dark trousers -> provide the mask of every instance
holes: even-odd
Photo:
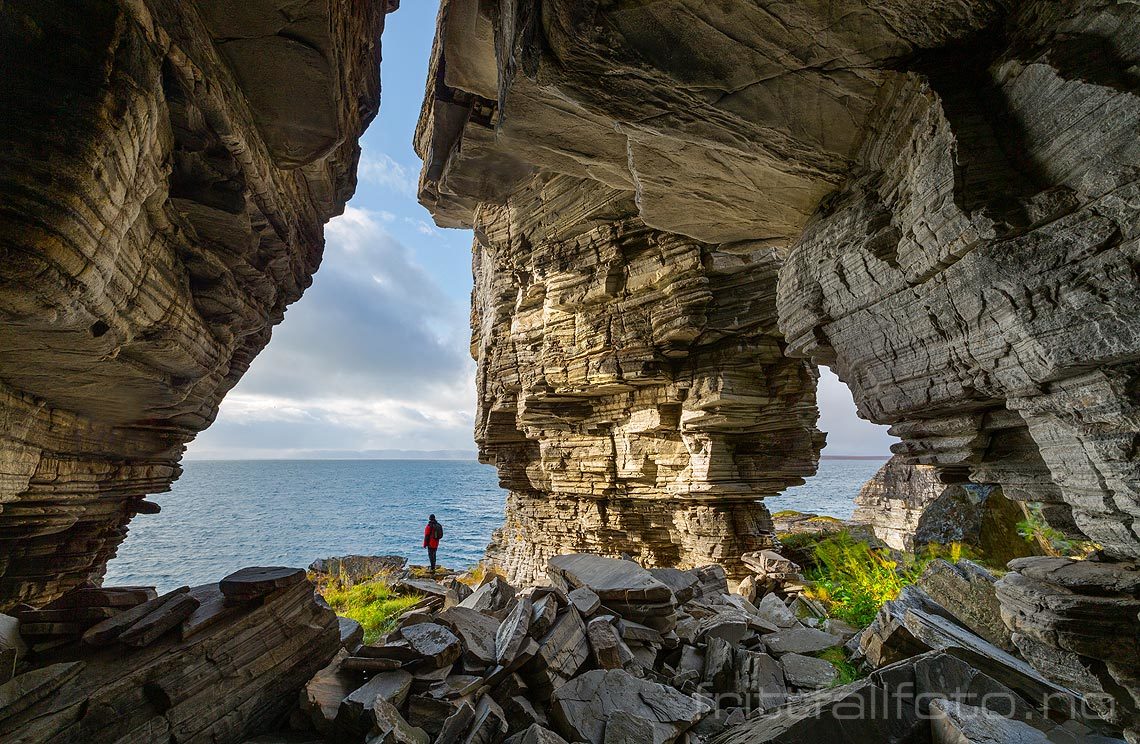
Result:
[[[436,567],[436,562],[437,548],[428,547],[427,549],[430,566],[431,570],[434,571]]]

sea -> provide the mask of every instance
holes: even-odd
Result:
[[[422,546],[422,529],[431,512],[446,526],[439,552],[440,565],[463,568],[479,561],[494,529],[501,524],[506,493],[498,487],[495,467],[464,460],[200,460],[184,462],[184,473],[169,493],[149,497],[163,507],[159,515],[139,515],[131,522],[129,535],[108,567],[106,585],[149,585],[161,590],[210,582],[240,568],[253,565],[308,566],[314,559],[350,554],[403,555],[418,563],[427,562]],[[765,502],[773,512],[788,509],[846,518],[852,514],[854,496],[884,460],[823,459],[814,478]]]

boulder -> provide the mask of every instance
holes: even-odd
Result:
[[[1014,720],[982,708],[944,699],[931,701],[929,706],[931,730],[933,744],[1051,744],[1045,733],[1022,721]]]
[[[790,653],[804,654],[821,651],[842,645],[843,640],[839,637],[814,628],[790,628],[767,634],[763,638],[765,644],[769,651],[778,656]]]
[[[521,597],[516,603],[511,611],[497,629],[495,642],[496,654],[495,660],[498,665],[505,666],[510,665],[517,656],[528,636],[532,611],[532,605],[529,598]]]
[[[590,620],[587,626],[587,636],[591,653],[595,664],[602,669],[616,669],[625,668],[633,659],[633,655],[620,636],[613,624],[606,617],[598,617]]]
[[[720,597],[729,593],[727,575],[724,568],[718,564],[710,564],[703,566],[699,566],[688,571],[695,576],[697,580],[693,587],[692,599],[700,599],[704,597]]]
[[[567,593],[571,602],[584,618],[592,616],[598,609],[601,603],[600,599],[596,593],[586,587],[580,587]]]
[[[499,576],[494,575],[475,590],[472,594],[461,601],[458,606],[471,609],[485,614],[496,615],[506,610],[516,594],[515,589]]]
[[[763,596],[756,606],[758,616],[779,628],[790,628],[798,625],[798,619],[781,598],[776,593],[770,593]]]
[[[458,744],[463,741],[475,718],[474,708],[468,702],[461,702],[455,710],[443,720],[435,738],[434,744]]]
[[[554,732],[538,724],[534,724],[525,730],[514,735],[507,739],[504,744],[567,744],[566,740]]]
[[[537,654],[522,669],[522,675],[530,686],[536,699],[545,701],[556,688],[570,679],[586,661],[589,656],[590,648],[586,633],[586,628],[576,610],[569,608],[563,612],[549,632],[540,639]]]
[[[496,657],[496,638],[500,623],[494,618],[469,608],[458,606],[444,610],[436,616],[435,622],[447,627],[462,640],[464,650],[462,658],[469,668],[494,665]]]
[[[337,578],[349,586],[381,576],[388,576],[403,570],[407,563],[407,558],[394,555],[374,556],[348,555],[314,560],[307,569],[315,574]]]
[[[436,669],[448,666],[455,662],[462,653],[463,647],[458,637],[444,626],[433,622],[426,622],[408,626],[401,629],[400,634],[411,650],[424,660],[426,667]]]
[[[412,726],[400,713],[396,706],[381,697],[376,697],[373,702],[371,709],[371,717],[373,724],[371,735],[367,740],[367,744],[430,744],[431,738],[423,729]]]
[[[328,665],[316,673],[306,684],[300,693],[300,708],[317,732],[327,736],[333,734],[335,720],[344,700],[360,683],[359,675],[341,671],[341,663],[347,656],[347,652],[342,648]]]
[[[596,744],[604,744],[606,724],[615,713],[624,713],[643,719],[653,732],[652,741],[656,744],[670,743],[712,709],[709,704],[678,692],[672,688],[637,678],[622,670],[593,670],[577,677],[555,690],[551,707],[553,719],[562,735],[568,740]]]
[[[403,705],[411,689],[413,678],[409,672],[396,670],[377,674],[364,684],[348,694],[341,702],[335,719],[336,729],[340,735],[348,737],[362,737],[370,731],[377,722],[375,715],[378,705],[381,712],[387,717],[388,710],[381,703],[396,709]]]
[[[306,573],[304,569],[284,567],[248,567],[239,570],[223,578],[219,583],[221,591],[228,601],[239,603],[253,601],[280,589],[306,581]]]
[[[866,744],[921,742],[928,741],[928,721],[919,718],[912,700],[893,695],[867,678],[847,685],[816,692],[749,720],[727,731],[716,739],[716,744],[817,744],[833,742]],[[880,711],[890,711],[890,715],[880,715]]]
[[[799,688],[810,689],[819,689],[829,687],[838,679],[838,671],[835,666],[825,660],[795,653],[788,653],[781,657],[779,661],[784,670],[784,676],[788,685]]]
[[[448,589],[440,583],[428,578],[418,578],[410,576],[404,576],[394,583],[394,589],[404,593],[420,594],[442,600],[446,599],[448,593]]]
[[[945,608],[953,608],[953,614],[965,626],[984,639],[1008,652],[1015,652],[1010,631],[1002,620],[995,585],[997,580],[995,576],[978,564],[965,560],[952,563],[939,559],[931,562],[920,577],[917,583],[929,596]]]
[[[750,710],[766,710],[783,704],[787,698],[787,690],[783,669],[777,661],[767,654],[752,651],[713,637],[706,647],[702,676],[705,689],[716,693],[720,707],[740,706]]]
[[[559,602],[555,595],[545,595],[534,602],[531,614],[530,629],[530,634],[536,637],[542,637],[555,622],[559,608]]]
[[[357,621],[347,617],[339,616],[338,621],[339,626],[341,643],[342,647],[353,651],[363,643],[365,633],[362,625]],[[183,634],[185,638],[186,632],[184,623],[183,628]]]
[[[469,734],[464,744],[499,744],[508,732],[508,726],[505,714],[489,695],[484,695],[479,700],[475,708],[474,720]]]

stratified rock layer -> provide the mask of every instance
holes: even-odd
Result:
[[[814,370],[785,356],[775,327],[774,298],[777,265],[773,249],[760,245],[719,246],[648,228],[638,217],[632,195],[574,177],[537,177],[518,189],[503,207],[483,205],[476,218],[474,334],[480,389],[476,435],[483,458],[498,465],[502,485],[510,490],[506,525],[496,534],[490,553],[516,580],[538,577],[548,558],[567,549],[638,556],[652,565],[691,566],[717,562],[738,573],[740,554],[770,545],[771,522],[758,497],[774,494],[813,473],[822,437],[815,430]]]
[[[943,477],[1001,484],[1006,497],[1046,503],[1048,520],[1058,528],[1089,537],[1117,557],[1140,556],[1140,457],[1134,444],[1140,429],[1136,392],[1140,354],[1140,302],[1136,275],[1140,104],[1134,72],[1140,53],[1137,7],[1097,2],[1027,2],[992,32],[954,48],[916,58],[879,90],[878,104],[845,185],[819,208],[780,272],[780,324],[793,352],[830,366],[850,385],[862,413],[904,439],[896,451],[938,468]]]
[[[718,255],[758,257],[766,247],[778,272],[778,323],[790,353],[833,368],[851,387],[862,416],[892,426],[906,461],[932,466],[941,483],[999,484],[1006,498],[1037,503],[1053,528],[1095,541],[1115,561],[1140,556],[1140,297],[1138,279],[1140,6],[1111,0],[779,3],[508,1],[447,0],[443,6],[417,146],[425,161],[420,196],[441,225],[476,226],[474,353],[480,361],[478,439],[512,491],[507,525],[491,550],[517,574],[527,574],[556,541],[569,548],[687,557],[710,549],[685,516],[698,493],[710,504],[746,503],[731,494],[740,485],[768,496],[802,475],[816,441],[804,413],[811,386],[770,385],[805,374],[766,352],[783,349],[766,324],[772,310],[766,281],[747,281],[751,305],[721,285]],[[719,423],[708,450],[690,445],[686,411],[702,407],[700,391],[742,393],[749,404],[714,412]],[[781,429],[786,434],[763,479],[751,474],[752,436]],[[701,319],[685,250],[698,250],[709,296]],[[724,374],[724,362],[751,358],[745,383]],[[686,379],[693,380],[676,421],[666,414]],[[648,447],[638,428],[677,432]],[[658,524],[667,523],[653,538],[631,536]],[[686,452],[664,444],[678,435]],[[718,317],[725,301],[740,310]]]
[[[157,510],[142,497],[169,489],[184,445],[213,420],[222,397],[241,377],[290,303],[301,297],[321,259],[323,222],[340,211],[354,188],[359,136],[379,102],[379,43],[386,3],[327,0],[241,2],[152,0],[49,3],[17,0],[0,8],[5,70],[0,109],[0,423],[0,609],[21,600],[43,601],[103,572],[136,512]]]

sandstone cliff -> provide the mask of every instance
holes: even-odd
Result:
[[[135,514],[158,509],[143,496],[170,488],[184,445],[213,420],[222,397],[241,377],[290,303],[301,297],[321,259],[323,222],[339,212],[354,189],[359,135],[378,109],[380,40],[385,2],[251,0],[238,6],[216,0],[104,0],[60,4],[17,0],[0,7],[5,80],[0,96],[0,395],[0,609],[22,600],[44,601],[102,572]]]

